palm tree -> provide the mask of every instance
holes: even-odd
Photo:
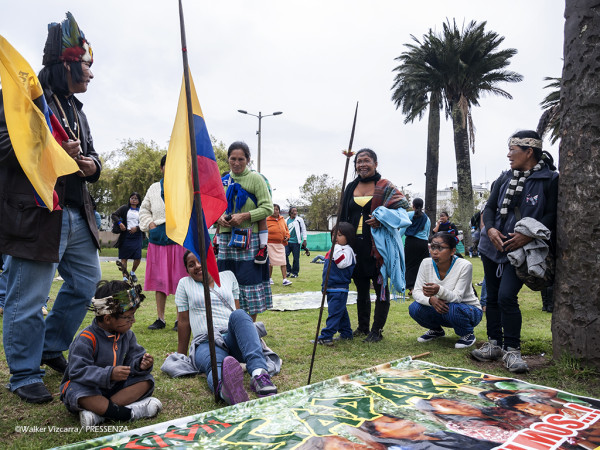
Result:
[[[560,102],[560,98],[561,78],[545,77],[545,81],[551,81],[544,89],[552,88],[553,89],[543,100],[540,104],[544,112],[540,118],[537,128],[538,134],[543,137],[550,130],[550,140],[553,145],[560,137],[559,133],[560,123],[560,112],[559,108]]]
[[[393,71],[397,72],[394,83],[392,99],[397,109],[401,108],[402,113],[406,116],[404,122],[406,124],[422,118],[428,106],[429,108],[426,173],[425,204],[425,212],[434,223],[437,212],[437,189],[439,157],[440,110],[442,106],[442,78],[436,68],[436,63],[439,53],[439,41],[430,29],[428,34],[424,35],[422,44],[416,37],[410,36],[416,44],[406,44],[407,50],[394,60],[401,62]]]
[[[479,99],[483,93],[490,93],[511,99],[512,97],[508,92],[498,87],[498,83],[522,81],[522,75],[504,69],[510,64],[510,58],[517,53],[516,49],[497,50],[505,38],[492,31],[485,31],[486,22],[477,23],[472,21],[460,30],[454,21],[451,25],[448,20],[443,26],[443,32],[439,38],[444,51],[437,68],[444,78],[443,88],[446,114],[450,116],[453,124],[458,188],[458,215],[454,219],[464,231],[466,249],[471,245],[469,222],[474,210],[469,149],[474,152],[474,128],[471,113],[472,106],[479,106]]]

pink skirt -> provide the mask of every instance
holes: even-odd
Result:
[[[188,275],[183,260],[183,256],[185,249],[181,246],[176,244],[163,246],[149,243],[147,252],[144,290],[162,292],[168,295],[175,293],[180,279]]]
[[[285,247],[283,244],[269,243],[267,244],[269,261],[270,265],[275,266],[281,266],[286,265],[285,251]]]

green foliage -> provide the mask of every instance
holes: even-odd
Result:
[[[128,139],[121,142],[121,147],[100,157],[103,167],[100,179],[95,183],[88,184],[88,188],[92,197],[96,200],[97,208],[100,213],[109,215],[122,205],[126,204],[131,193],[136,191],[143,198],[149,186],[163,177],[160,168],[160,159],[168,150],[160,147],[153,141],[147,142],[143,139]],[[229,166],[227,160],[227,150],[224,143],[211,136],[213,146],[220,173],[229,172]]]
[[[327,230],[328,226],[328,216],[337,214],[341,185],[327,174],[319,175],[309,175],[304,184],[300,189],[304,203],[308,209],[304,218],[308,229],[315,230]]]
[[[138,192],[142,198],[151,184],[163,177],[160,168],[160,160],[167,150],[159,147],[154,141],[148,142],[142,139],[135,140],[129,139],[123,141],[120,148],[109,152],[104,159],[105,165],[101,176],[98,182],[88,185],[91,194],[97,201],[98,211],[105,214],[111,214],[120,206],[127,203],[131,192]]]

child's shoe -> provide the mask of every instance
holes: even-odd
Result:
[[[89,427],[98,425],[104,422],[105,418],[91,411],[85,410],[81,410],[79,413],[80,423],[82,427]]]
[[[223,360],[222,367],[222,374],[220,384],[220,395],[223,400],[230,405],[245,402],[249,400],[248,395],[244,387],[243,380],[243,370],[239,362],[233,356],[228,356]]]
[[[262,397],[276,394],[277,390],[276,386],[272,382],[270,376],[267,371],[263,370],[259,375],[252,377],[250,385],[251,389],[260,397]]]
[[[157,398],[153,397],[149,397],[127,405],[127,408],[130,408],[132,412],[131,421],[140,419],[145,418],[150,418],[156,416],[162,409],[162,403]]]
[[[260,248],[255,256],[254,262],[257,264],[265,264],[267,261],[267,246]]]

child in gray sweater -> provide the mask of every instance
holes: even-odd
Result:
[[[140,285],[135,285],[130,281],[100,281],[90,307],[96,316],[91,325],[84,329],[74,340],[70,346],[68,364],[60,389],[62,400],[70,412],[78,413],[82,427],[94,426],[102,423],[107,419],[115,421],[128,421],[156,416],[162,408],[161,401],[151,396],[154,389],[154,380],[151,374],[154,360],[137,341],[131,328],[135,320],[134,315],[144,297]]]

